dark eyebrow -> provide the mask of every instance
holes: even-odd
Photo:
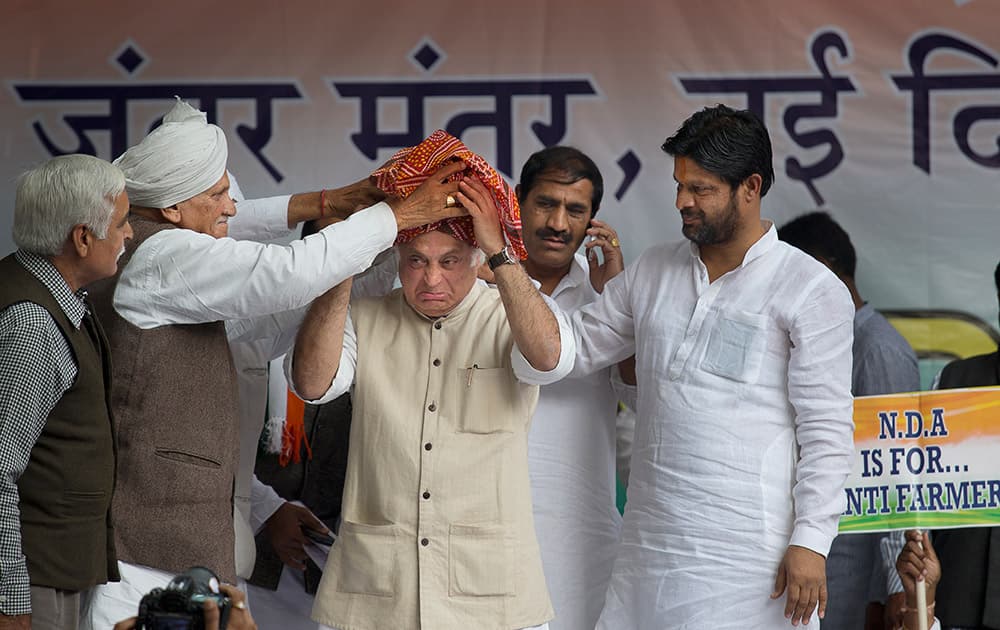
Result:
[[[692,178],[686,182],[682,182],[674,178],[675,182],[680,185],[689,187],[706,188],[716,188],[718,185],[710,181],[702,180],[704,179]]]
[[[554,205],[559,205],[561,199],[540,193],[536,196],[536,200],[543,203]],[[565,204],[568,209],[573,210],[577,209],[584,210],[589,210],[586,204],[579,202],[570,202]]]

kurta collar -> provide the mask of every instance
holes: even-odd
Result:
[[[472,287],[468,294],[464,297],[454,309],[446,315],[435,318],[429,317],[419,312],[405,301],[402,291],[400,291],[400,296],[410,311],[420,318],[428,322],[446,321],[448,322],[461,321],[480,297],[484,291],[490,290],[484,282],[477,281]]]
[[[589,268],[584,255],[577,253],[571,262],[569,271],[565,274],[551,294],[551,298],[554,299],[562,292],[576,288],[585,282],[589,282]]]
[[[773,248],[778,241],[777,232],[773,222],[766,219],[762,219],[768,226],[767,230],[747,251],[742,262],[738,268],[743,268],[754,260],[764,255]],[[700,252],[699,247],[696,243],[690,242],[689,245],[692,257],[700,263]]]

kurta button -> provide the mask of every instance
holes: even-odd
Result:
[[[424,446],[425,450],[430,451],[432,448],[432,444],[428,442]]]
[[[436,329],[440,330],[442,327],[442,323],[440,322],[435,322],[434,327]]]
[[[423,499],[427,500],[428,499],[431,497],[431,493],[428,491],[424,491],[422,495]]]
[[[433,366],[437,367],[440,366],[441,362],[441,360],[437,358],[435,358],[432,363],[433,365]]]
[[[428,546],[430,541],[426,538],[422,538],[420,542],[422,546]]]
[[[432,402],[428,407],[428,410],[432,412],[434,412],[436,409],[436,404]]]

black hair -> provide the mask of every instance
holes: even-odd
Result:
[[[799,216],[778,229],[778,238],[816,258],[823,258],[837,275],[854,280],[856,268],[856,252],[847,233],[827,212],[818,211]]]
[[[995,283],[999,296],[1000,294],[1000,262],[997,266],[994,275],[995,279]]]
[[[704,108],[688,118],[677,132],[663,143],[662,150],[671,156],[690,158],[702,168],[723,179],[734,189],[753,174],[758,174],[762,180],[760,193],[762,197],[767,193],[774,180],[771,143],[765,126],[755,114],[748,110],[736,110],[720,104],[714,107]]]
[[[557,174],[566,180],[559,183],[573,184],[583,179],[591,182],[593,190],[591,201],[591,217],[597,214],[603,195],[603,178],[596,164],[585,154],[574,147],[564,146],[554,146],[537,151],[528,158],[522,169],[519,182],[519,202],[523,202],[541,175]]]

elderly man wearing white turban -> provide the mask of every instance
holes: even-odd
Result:
[[[373,203],[383,195],[366,179],[341,189],[240,203],[237,208],[230,196],[226,140],[220,128],[207,123],[204,114],[179,101],[160,126],[115,161],[125,174],[134,231],[117,276],[92,287],[92,298],[107,330],[114,360],[115,387],[112,393],[118,445],[117,482],[112,512],[122,582],[97,587],[85,598],[82,628],[107,628],[121,618],[135,614],[142,596],[195,564],[209,567],[223,580],[235,582],[237,570],[234,551],[233,495],[239,443],[239,399],[229,342],[293,334],[298,310],[341,281],[365,270],[379,253],[392,245],[398,231],[465,212],[446,203],[459,186],[446,178],[464,168],[462,162],[448,165],[407,198]],[[346,218],[286,247],[229,237],[270,239],[302,221],[326,216]]]

